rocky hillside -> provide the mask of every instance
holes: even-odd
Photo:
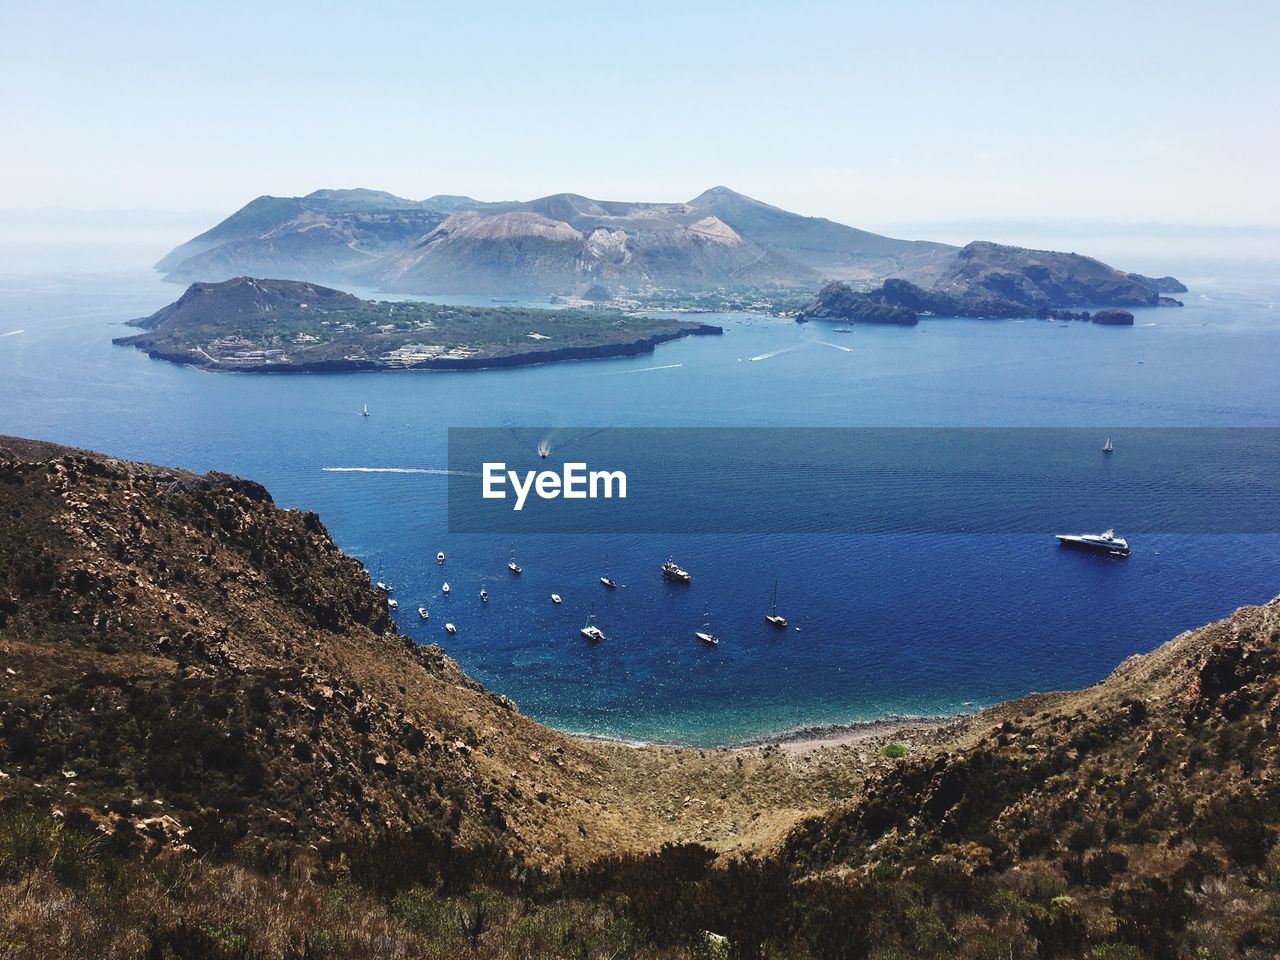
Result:
[[[603,765],[594,752],[522,717],[510,703],[470,682],[436,647],[418,647],[397,635],[382,597],[358,562],[339,552],[316,515],[277,509],[262,486],[218,473],[200,476],[7,437],[0,446],[0,794],[27,796],[47,805],[83,804],[108,831],[138,831],[203,849],[234,843],[326,845],[379,830],[428,832],[442,843],[494,847],[520,855],[579,855],[616,847],[611,813],[592,804]]]
[[[1176,638],[1084,691],[1033,695],[933,728],[889,729],[829,742],[712,751],[586,743],[541,727],[464,676],[440,650],[401,639],[362,566],[338,550],[315,514],[277,509],[262,486],[220,473],[197,475],[34,441],[0,438],[0,952],[21,957],[291,958],[553,956],[876,958],[1273,958],[1280,950],[1280,599]]]
[[[1187,289],[1173,277],[1153,278],[1120,271],[1094,259],[1075,254],[1026,249],[976,241],[957,251],[906,272],[905,276],[886,279],[876,288],[858,292],[840,281],[826,285],[800,315],[800,319],[876,320],[892,315],[877,307],[900,311],[898,317],[926,314],[945,317],[1014,318],[1037,317],[1045,319],[1089,320],[1106,325],[1132,325],[1133,318],[1123,307],[1182,306],[1181,302],[1164,294]],[[1104,308],[1093,314],[1081,307]]]
[[[891,878],[925,864],[942,865],[972,892],[979,885],[1034,900],[1036,891],[1050,891],[1042,910],[1026,912],[1042,939],[1059,943],[1062,954],[1079,955],[1088,938],[1108,935],[1133,946],[1132,956],[1275,956],[1280,949],[1280,850],[1276,845],[1280,821],[1280,598],[1265,606],[1243,608],[1227,619],[1176,638],[1147,655],[1130,658],[1105,680],[1081,692],[1029,696],[980,713],[949,745],[870,779],[862,796],[798,827],[785,841],[784,856],[806,874],[849,869]]]
[[[813,270],[745,237],[718,218],[688,204],[652,204],[600,202],[565,193],[518,205],[500,205],[492,209],[454,214],[399,255],[377,266],[371,275],[385,289],[447,293],[526,293],[549,294],[580,291],[596,284],[611,288],[713,289],[717,287],[809,283],[816,277]]]
[[[950,256],[957,249],[951,245],[927,241],[910,241],[887,237],[834,222],[824,218],[802,216],[754,199],[723,186],[717,186],[704,192],[689,202],[690,206],[713,215],[746,237],[816,271],[821,277],[836,277],[848,280],[873,280],[923,269]]]
[[[928,267],[903,274],[905,279],[916,281],[931,291],[958,298],[983,297],[999,298],[1029,309],[1081,306],[1156,306],[1165,292],[1185,292],[1186,288],[1171,277],[1155,279],[1120,271],[1095,259],[1078,254],[1028,249],[975,240],[950,257]]]

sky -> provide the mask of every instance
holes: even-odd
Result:
[[[0,212],[52,207],[97,211],[151,210],[227,214],[259,194],[300,195],[322,187],[371,187],[414,198],[449,192],[484,199],[526,199],[566,190],[609,200],[685,200],[718,183],[792,210],[862,226],[993,219],[1280,226],[1280,97],[1280,3],[1144,3],[720,2],[362,3],[288,2],[157,4],[0,1]]]

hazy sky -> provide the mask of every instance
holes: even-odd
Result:
[[[677,200],[720,182],[787,208],[863,225],[967,218],[1088,219],[1223,224],[1280,224],[1280,3],[911,3],[500,3],[44,3],[0,1],[0,210],[41,206],[229,212],[258,194],[297,195],[322,187],[368,186],[415,198],[461,192],[483,199],[527,198],[568,190],[602,198]]]

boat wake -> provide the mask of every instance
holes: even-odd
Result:
[[[825,341],[815,341],[816,343],[849,353],[854,352],[851,348],[841,345]]]
[[[0,333],[0,337],[8,337],[18,335],[26,332],[24,329],[15,330],[1,334]]]
[[[379,474],[383,473],[396,474],[415,474],[445,476],[458,476],[479,477],[481,474],[471,472],[437,468],[374,467],[354,466],[326,466],[321,468],[323,472],[338,473],[366,473]]]
[[[634,374],[638,373],[679,368],[683,366],[682,362],[672,364],[653,366],[631,370],[613,371],[617,374]]]
[[[782,354],[788,353],[801,348],[802,344],[754,356],[749,358],[750,362],[756,362],[766,360]]]

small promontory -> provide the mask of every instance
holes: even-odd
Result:
[[[335,289],[299,281],[239,277],[218,283],[193,283],[179,299],[148,317],[130,322],[143,332],[113,342],[142,349],[154,358],[213,369],[264,372],[312,372],[393,369],[469,369],[633,355],[652,351],[657,344],[687,336],[723,333],[719,326],[597,308],[548,310],[517,307],[450,306],[416,301],[369,301]]]

